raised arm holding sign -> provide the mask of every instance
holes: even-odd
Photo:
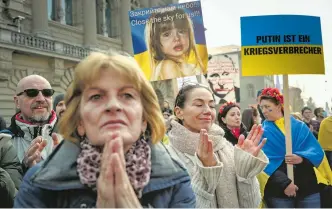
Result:
[[[317,182],[324,182],[330,184],[326,179],[332,179],[331,172],[323,168],[326,162],[322,148],[305,124],[290,117],[288,74],[324,74],[324,54],[322,44],[320,17],[294,15],[272,15],[266,16],[241,17],[242,62],[242,76],[258,76],[283,74],[283,95],[276,89],[263,89],[260,105],[266,120],[263,124],[264,132],[263,138],[267,138],[267,142],[263,149],[265,153],[269,158],[270,162],[264,171],[259,177],[263,198],[268,207],[276,207],[280,208],[291,207],[321,207],[320,198],[320,189]]]

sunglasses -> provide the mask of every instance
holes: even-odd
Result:
[[[45,97],[51,97],[54,93],[55,91],[52,89],[41,89],[43,90],[35,89],[27,89],[22,92],[18,93],[17,96],[19,96],[25,93],[26,93],[27,96],[32,98],[37,96],[40,93],[38,92],[42,92],[42,95]]]

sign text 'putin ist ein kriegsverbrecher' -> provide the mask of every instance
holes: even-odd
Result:
[[[241,17],[241,36],[242,76],[257,76],[264,75],[287,74],[325,74],[323,46],[322,41],[320,18],[319,17],[296,15],[271,15],[267,16],[261,16]]]

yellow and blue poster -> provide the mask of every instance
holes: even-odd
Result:
[[[177,4],[171,4],[167,6],[141,9],[128,12],[130,21],[134,54],[136,60],[149,80],[153,81],[177,78],[191,76],[206,73],[208,58],[205,35],[205,30],[203,22],[201,6],[200,1]]]
[[[320,17],[297,15],[270,15],[266,16],[257,16],[241,17],[241,44],[242,76],[257,76],[281,74],[324,74],[325,72],[323,47],[321,29]]]

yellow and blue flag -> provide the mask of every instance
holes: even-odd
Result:
[[[293,154],[300,156],[307,159],[315,166],[314,168],[317,179],[317,183],[319,183],[327,185],[331,185],[332,179],[332,173],[330,168],[326,157],[320,145],[317,140],[306,125],[302,122],[295,119],[296,118],[291,117],[291,122],[292,146]],[[264,153],[266,154],[269,159],[269,163],[262,173],[257,177],[260,183],[260,187],[262,196],[264,195],[265,186],[267,182],[269,177],[276,171],[285,159],[286,151],[285,131],[283,118],[281,122],[277,123],[270,121],[265,121],[263,124],[264,133],[262,138],[267,138],[267,142],[263,148]]]

